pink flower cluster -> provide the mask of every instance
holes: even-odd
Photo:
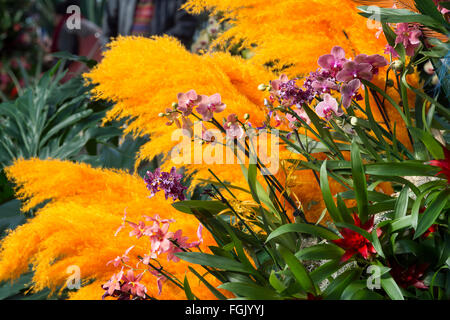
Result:
[[[298,79],[291,80],[285,75],[281,75],[280,78],[271,82],[270,95],[270,110],[269,114],[273,114],[273,104],[276,100],[282,107],[294,107],[294,111],[298,117],[295,116],[290,113],[285,114],[291,129],[296,129],[299,125],[298,116],[308,124],[310,120],[301,105],[310,103],[315,98],[320,98],[320,101],[315,108],[317,115],[323,118],[327,121],[331,120],[333,116],[342,116],[344,113],[342,108],[349,108],[353,99],[361,100],[362,96],[358,92],[362,84],[361,80],[371,81],[375,75],[379,73],[379,69],[389,64],[383,56],[377,54],[373,55],[359,54],[352,60],[346,58],[344,49],[338,46],[332,47],[331,54],[322,55],[318,60],[318,64],[321,68],[311,74],[306,78],[302,87],[297,86]],[[331,95],[335,92],[339,92],[341,97],[341,104]]]
[[[190,117],[191,115],[205,122],[211,122],[215,120],[214,115],[222,112],[226,109],[226,105],[222,101],[221,95],[217,93],[210,96],[202,95],[198,95],[195,90],[191,90],[184,93],[179,93],[177,96],[178,103],[174,104],[173,108],[167,108],[165,114],[162,114],[170,120],[165,124],[170,125],[175,123],[178,127],[184,130],[184,134],[190,137],[194,137],[193,123]],[[223,128],[226,133],[227,137],[240,139],[244,134],[244,130],[239,120],[237,115],[233,113],[228,115],[223,122]],[[202,134],[200,138],[204,142],[212,143],[215,142],[215,137],[214,133],[206,128],[204,124],[202,124]],[[194,108],[197,113],[198,114],[194,114]]]
[[[146,237],[150,243],[150,250],[143,257],[139,257],[136,267],[141,263],[148,267],[141,273],[135,277],[134,270],[129,264],[131,260],[129,256],[130,251],[136,246],[129,247],[123,255],[117,257],[106,264],[116,267],[122,266],[121,271],[113,275],[111,279],[101,287],[106,291],[103,298],[110,296],[115,297],[121,300],[138,299],[145,299],[147,290],[145,286],[140,282],[144,274],[148,272],[156,277],[159,294],[161,293],[163,284],[167,279],[160,269],[156,268],[151,264],[152,260],[156,260],[161,254],[166,254],[168,261],[178,262],[180,259],[174,255],[179,252],[187,251],[192,248],[197,247],[203,242],[202,233],[203,227],[200,223],[197,232],[198,241],[188,242],[188,237],[183,236],[181,228],[175,232],[169,231],[170,225],[176,221],[173,219],[162,219],[157,213],[154,217],[144,216],[146,222],[151,222],[147,225],[143,220],[136,223],[126,220],[126,211],[121,225],[115,235],[124,227],[126,223],[132,228],[128,236],[139,238]],[[125,275],[123,271],[124,267],[130,268]]]

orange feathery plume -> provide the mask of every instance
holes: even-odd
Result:
[[[145,183],[140,177],[131,175],[121,171],[95,169],[85,164],[77,164],[65,161],[32,159],[16,161],[13,166],[6,169],[8,177],[18,185],[18,197],[26,201],[23,209],[27,210],[46,200],[51,200],[43,208],[38,210],[36,216],[10,233],[1,241],[0,254],[0,281],[14,280],[27,271],[31,263],[34,272],[33,288],[36,292],[47,287],[56,290],[64,286],[70,274],[66,273],[69,266],[79,266],[83,283],[82,288],[72,295],[73,299],[101,299],[104,292],[100,285],[105,283],[112,275],[120,270],[107,262],[123,255],[128,248],[135,245],[129,256],[142,256],[149,251],[148,241],[129,236],[129,230],[125,229],[113,236],[122,222],[125,209],[127,213],[127,220],[135,222],[144,221],[143,215],[152,216],[158,214],[161,218],[177,220],[171,226],[175,230],[182,229],[184,235],[188,236],[190,241],[196,241],[198,222],[194,217],[180,213],[171,207],[171,202],[159,194],[150,199]],[[164,284],[162,293],[159,297],[155,277],[147,274],[142,281],[148,289],[148,294],[159,299],[185,299],[184,292],[169,281]],[[163,268],[182,280],[187,270],[188,263],[181,261],[177,263],[167,261],[162,255],[159,260]],[[201,285],[194,275],[188,275],[194,294],[207,299],[215,298]],[[203,250],[208,250],[207,246],[214,243],[211,234],[204,234],[204,242],[201,246]],[[137,259],[130,261],[130,265],[136,265]]]

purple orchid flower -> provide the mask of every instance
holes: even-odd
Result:
[[[369,55],[363,54],[359,54],[359,55],[355,57],[355,62],[360,63],[367,63],[371,65],[372,66],[372,70],[371,70],[374,75],[378,74],[378,72],[379,68],[383,67],[387,65],[388,65],[388,61],[382,56],[378,54],[367,56]]]
[[[334,46],[331,51],[331,54],[322,55],[318,60],[318,64],[324,69],[329,71],[334,75],[341,70],[344,64],[347,60],[345,57],[345,52],[343,48],[338,46]]]
[[[359,89],[361,85],[361,83],[359,79],[354,79],[347,83],[348,84],[343,84],[341,87],[340,92],[342,96],[342,105],[344,108],[348,108],[351,104],[352,99],[356,96]]]
[[[368,63],[359,63],[355,61],[347,61],[344,65],[342,70],[337,73],[336,80],[343,82],[347,82],[357,78],[362,79],[369,81],[373,79],[372,65]]]

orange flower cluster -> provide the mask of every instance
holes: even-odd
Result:
[[[290,76],[304,75],[316,69],[317,58],[321,55],[329,52],[333,46],[338,45],[354,56],[361,53],[370,54],[380,53],[385,44],[385,37],[375,38],[376,29],[368,29],[367,19],[357,14],[355,3],[350,0],[311,0],[307,1],[287,0],[272,1],[268,0],[189,0],[185,5],[186,9],[194,13],[200,13],[207,10],[231,20],[233,27],[220,36],[216,42],[223,44],[235,45],[243,41],[243,46],[251,48],[256,53],[252,58],[253,62],[261,65],[272,62],[274,70],[286,68],[286,73]]]

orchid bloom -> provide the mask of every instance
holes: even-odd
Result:
[[[115,268],[119,266],[121,262],[127,263],[130,259],[128,256],[128,254],[134,247],[134,245],[133,245],[125,251],[125,253],[121,256],[117,256],[114,260],[108,261],[106,265],[109,265],[111,262]]]
[[[342,228],[340,232],[343,238],[337,240],[333,240],[334,243],[345,250],[345,252],[341,259],[342,263],[348,260],[356,254],[360,254],[364,259],[368,259],[369,255],[377,253],[370,241],[360,234],[350,229],[346,228]],[[353,216],[356,226],[361,228],[365,230],[370,233],[373,229],[374,225],[374,216],[372,216],[363,226],[358,216],[355,213]],[[381,230],[378,228],[377,233],[378,237],[381,233]]]
[[[336,83],[329,80],[325,80],[319,81],[317,80],[312,82],[312,88],[316,91],[322,93],[328,93],[332,90],[336,90],[338,89],[338,85]]]
[[[186,93],[179,93],[177,97],[178,99],[178,110],[181,111],[183,116],[188,116],[192,113],[193,107],[199,103],[200,99],[200,98],[194,90],[191,90]]]
[[[148,229],[147,236],[148,234],[151,244],[151,248],[152,252],[158,255],[165,253],[170,250],[172,244],[171,239],[174,233],[168,231],[170,224],[163,224],[161,227],[158,223],[154,223],[152,227]]]
[[[280,75],[279,79],[275,80],[272,80],[271,83],[272,90],[270,91],[276,91],[280,90],[281,86],[281,84],[287,83],[289,80],[288,76],[285,74],[281,74],[283,75]]]
[[[330,71],[334,75],[341,70],[344,64],[347,60],[345,57],[345,52],[343,48],[338,46],[334,46],[331,51],[331,54],[322,55],[318,60],[318,64],[324,69]]]
[[[388,61],[382,56],[378,54],[371,55],[369,56],[365,54],[359,54],[359,55],[355,57],[355,62],[360,63],[367,63],[371,65],[372,66],[372,70],[371,71],[374,75],[379,73],[378,72],[379,68],[383,67],[388,65]]]
[[[203,119],[203,121],[210,121],[213,117],[214,113],[219,113],[225,110],[226,106],[223,102],[222,104],[220,93],[219,95],[218,93],[213,95],[208,97],[209,96],[202,95],[199,103],[197,109],[196,109],[198,113],[202,115]]]
[[[341,116],[344,114],[342,110],[340,110],[337,100],[330,95],[329,94],[325,94],[323,98],[323,101],[319,103],[316,107],[316,112],[319,116],[325,118],[328,122],[332,117],[334,113],[337,116]]]
[[[356,95],[357,97],[357,93],[361,85],[361,83],[359,79],[354,79],[347,83],[342,85],[340,91],[340,92],[342,96],[342,105],[344,108],[348,108],[351,104],[352,100]]]
[[[143,273],[140,274],[136,276],[133,270],[128,270],[126,276],[123,276],[124,283],[122,286],[121,290],[124,292],[130,293],[132,296],[144,298],[146,297],[147,288],[142,284],[140,282],[142,278],[143,274]]]
[[[228,115],[226,122],[223,126],[226,131],[227,136],[230,138],[235,138],[239,139],[243,137],[244,131],[240,124],[239,124],[237,115],[233,113],[233,114]]]
[[[420,42],[419,38],[423,34],[417,26],[410,25],[409,23],[398,23],[395,32],[397,36],[395,40],[395,45],[402,43],[405,48],[406,54],[409,56],[413,56],[416,48],[419,46]]]
[[[392,56],[392,58],[398,58],[399,56],[395,49],[393,48],[395,47],[393,47],[388,44],[386,44],[384,51],[385,54],[391,54]]]
[[[141,221],[137,224],[132,222],[128,222],[129,224],[133,229],[129,234],[130,237],[136,236],[137,240],[138,239],[144,235],[145,235],[146,231],[149,227],[145,225],[145,223]]]
[[[113,275],[109,281],[105,284],[102,285],[102,288],[107,291],[103,297],[103,298],[106,296],[113,296],[116,291],[120,291],[121,289],[121,285],[120,281],[122,280],[123,276],[123,272],[122,270],[118,273]]]
[[[342,70],[337,73],[336,78],[339,81],[343,82],[347,82],[357,78],[362,79],[369,81],[373,79],[372,65],[368,63],[359,63],[355,61],[347,61],[344,65]]]
[[[162,287],[163,283],[167,280],[167,277],[166,277],[161,273],[156,270],[152,270],[154,269],[148,271],[157,278],[158,295],[160,295],[162,291]]]

